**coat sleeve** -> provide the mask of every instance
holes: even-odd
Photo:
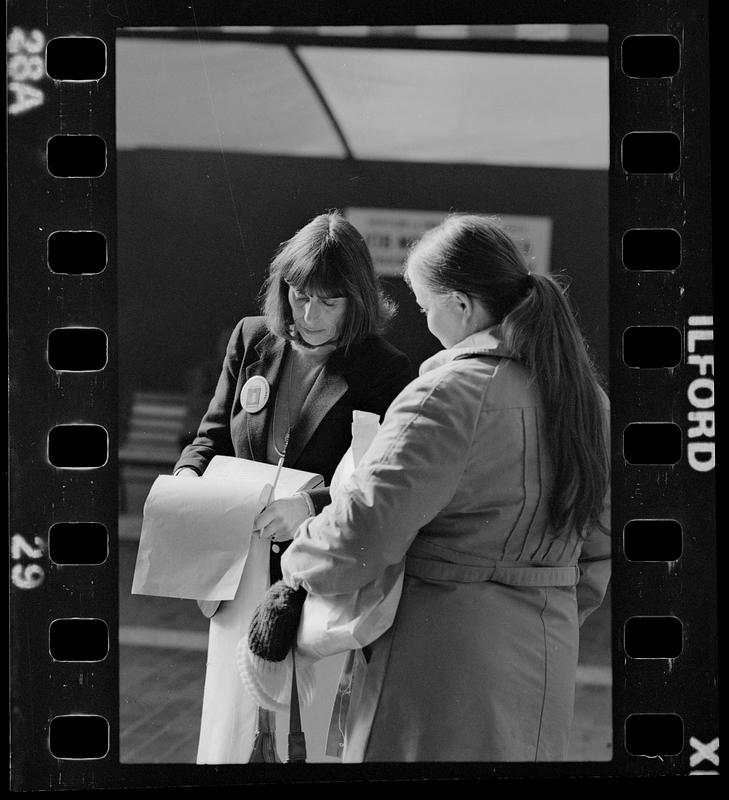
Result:
[[[606,532],[599,530],[592,531],[583,544],[578,562],[580,577],[577,587],[578,617],[580,626],[589,615],[601,605],[605,596],[611,575],[611,493],[608,485],[600,521]],[[610,441],[609,420],[609,402],[607,396],[602,392],[605,418],[605,433],[608,442]]]
[[[580,626],[589,615],[601,605],[605,596],[611,575],[611,536],[598,530],[593,532],[591,536],[584,542],[578,564],[580,576],[577,588],[578,617]]]
[[[180,457],[174,467],[173,472],[182,467],[191,467],[201,475],[215,455],[234,455],[234,448],[230,432],[230,421],[240,367],[244,355],[243,336],[243,329],[245,318],[236,325],[228,344],[222,368],[214,394],[199,426],[196,437],[182,452]]]
[[[327,595],[352,592],[380,576],[388,566],[401,561],[421,528],[436,517],[449,503],[456,492],[466,465],[484,389],[456,387],[457,376],[440,370],[413,381],[395,400],[363,461],[338,492],[333,502],[316,517],[303,524],[282,558],[283,579],[294,588],[303,585],[311,594]]]

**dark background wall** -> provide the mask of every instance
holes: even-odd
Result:
[[[258,311],[258,293],[274,250],[309,219],[327,208],[353,206],[549,216],[553,219],[551,271],[566,271],[572,279],[571,294],[598,365],[607,374],[608,338],[608,179],[605,171],[355,161],[178,151],[139,150],[118,152],[118,243],[120,406],[123,415],[133,390],[183,391],[186,372],[212,355],[221,330]],[[410,355],[416,365],[439,348],[401,279],[385,279],[385,289],[401,308],[386,336]]]

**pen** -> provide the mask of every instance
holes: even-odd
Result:
[[[278,462],[277,469],[267,500],[265,505],[267,506],[273,499],[277,484],[280,475],[284,460],[284,456],[281,456]]]
[[[275,474],[274,480],[266,502],[266,506],[272,501],[281,472],[283,465],[287,448],[289,437],[288,431],[285,437],[283,452],[280,457],[277,466],[277,470]]]

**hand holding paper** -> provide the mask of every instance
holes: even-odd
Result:
[[[277,541],[287,541],[293,538],[294,534],[300,525],[309,515],[307,503],[301,495],[275,500],[264,508],[253,520],[253,530],[258,532],[262,538]]]

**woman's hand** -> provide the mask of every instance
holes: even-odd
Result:
[[[178,470],[175,474],[175,476],[194,477],[200,477],[199,473],[195,470],[191,468],[187,467],[183,467]]]
[[[255,517],[253,523],[253,530],[258,532],[261,538],[279,542],[291,540],[300,524],[310,516],[308,505],[305,498],[299,494],[292,497],[283,498],[272,502]]]

